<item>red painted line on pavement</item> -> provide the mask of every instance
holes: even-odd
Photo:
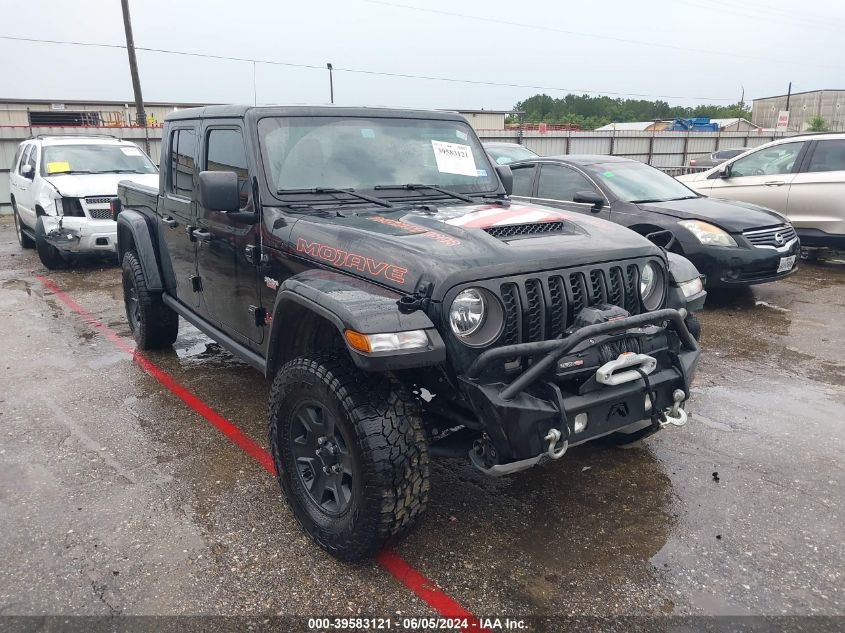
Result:
[[[447,595],[442,592],[427,578],[411,566],[390,548],[386,546],[376,557],[377,562],[386,570],[416,595],[433,608],[441,615],[447,618],[467,619],[467,626],[462,630],[473,631],[489,631],[485,628],[482,628],[478,618],[465,609]]]
[[[99,332],[119,349],[129,354],[137,365],[190,408],[220,431],[245,453],[259,463],[266,471],[275,476],[276,472],[271,454],[250,439],[236,426],[214,410],[178,382],[169,374],[144,356],[123,337],[88,312],[46,276],[35,275],[36,279],[60,301],[90,326]],[[476,617],[447,595],[438,589],[434,583],[412,567],[388,546],[375,557],[381,567],[443,617],[466,619],[468,624],[464,630],[485,631]]]
[[[71,310],[77,314],[88,324],[100,332],[121,350],[131,355],[136,364],[194,411],[214,426],[243,451],[258,462],[268,472],[275,475],[275,468],[271,455],[265,450],[246,436],[240,429],[215,411],[196,396],[181,385],[166,372],[150,361],[134,348],[122,337],[89,313],[47,278],[39,275],[35,277],[62,302]]]

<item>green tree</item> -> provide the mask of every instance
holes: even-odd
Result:
[[[807,129],[807,131],[816,132],[824,132],[829,130],[827,122],[822,116],[816,115],[810,119]]]
[[[612,122],[664,120],[682,117],[695,117],[728,118],[738,117],[750,119],[751,111],[740,103],[724,106],[703,104],[694,107],[672,106],[667,102],[660,100],[627,99],[598,96],[568,94],[563,97],[555,98],[545,94],[538,94],[517,103],[514,109],[524,112],[523,121],[527,123],[575,123],[586,129],[590,129]]]

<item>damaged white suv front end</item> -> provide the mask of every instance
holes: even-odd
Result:
[[[146,154],[134,143],[111,138],[67,136],[38,138],[22,143],[10,176],[10,189],[19,239],[24,247],[35,246],[43,264],[49,268],[61,267],[73,254],[116,253],[117,238],[116,227],[109,204],[116,195],[118,182],[129,180],[152,186],[158,184],[158,170]]]

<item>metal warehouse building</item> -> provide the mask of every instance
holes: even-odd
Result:
[[[135,114],[135,105],[133,101],[65,101],[0,99],[0,127],[14,126],[19,127],[131,127],[137,125]],[[204,105],[197,103],[165,103],[152,102],[144,104],[150,126],[160,125],[166,115],[176,109]]]
[[[821,90],[793,93],[789,96],[789,105],[790,115],[789,126],[790,130],[799,131],[806,130],[811,119],[816,116],[821,116],[826,122],[830,131],[845,131],[845,90],[826,90]],[[787,94],[752,100],[752,119],[754,123],[764,128],[776,128],[779,111],[787,109]]]

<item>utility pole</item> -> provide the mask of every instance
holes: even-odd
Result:
[[[792,82],[789,82],[788,89],[788,91],[786,101],[786,106],[784,110],[789,111],[791,92]]]
[[[333,67],[331,63],[327,63],[326,65],[329,72],[330,86],[330,103],[334,105],[333,86],[333,77],[332,70],[333,72]]]
[[[147,129],[147,119],[145,111],[138,70],[128,2],[128,0],[121,0],[122,9],[130,71],[137,110],[136,115],[137,121],[141,123],[144,127],[145,145],[145,150],[148,155],[150,151]]]

